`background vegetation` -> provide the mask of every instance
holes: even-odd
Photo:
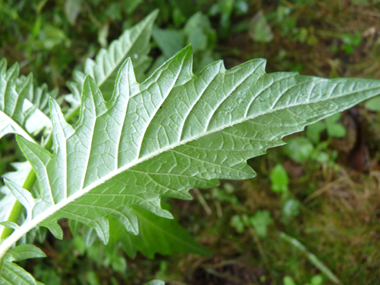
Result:
[[[107,249],[97,241],[87,250],[81,239],[72,239],[68,226],[63,222],[65,237],[63,241],[57,241],[50,234],[43,244],[38,244],[50,258],[28,261],[24,265],[39,280],[48,284],[140,284],[157,277],[171,284],[333,284],[337,277],[343,284],[380,284],[380,152],[378,143],[380,139],[380,100],[374,100],[311,126],[301,135],[287,138],[287,146],[269,150],[268,155],[249,161],[258,174],[255,179],[239,182],[223,181],[219,188],[208,190],[191,190],[196,201],[182,201],[168,200],[173,213],[184,227],[201,243],[211,249],[212,257],[183,254],[160,256],[150,259],[140,254],[133,260],[122,253]],[[295,1],[223,0],[216,1],[196,0],[167,1],[161,0],[119,0],[112,1],[86,0],[65,0],[25,1],[0,0],[0,57],[6,57],[10,65],[18,60],[23,74],[33,72],[35,80],[48,83],[49,89],[57,88],[60,94],[67,94],[66,82],[87,57],[91,56],[157,7],[161,11],[153,35],[152,70],[182,47],[191,43],[195,54],[195,71],[199,72],[209,62],[223,58],[227,69],[253,58],[262,57],[268,59],[267,72],[292,71],[325,77],[347,77],[380,78],[380,3],[368,0],[338,0],[334,1],[300,0]],[[0,149],[2,156],[0,174],[12,169],[9,164],[21,157],[13,137],[1,141]]]

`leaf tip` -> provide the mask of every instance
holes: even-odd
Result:
[[[47,227],[54,237],[60,240],[64,239],[63,238],[63,231],[60,225],[55,221],[56,222],[52,222],[45,224],[40,224],[43,226]]]
[[[26,80],[27,84],[34,82],[33,81],[33,73],[31,72],[27,75]]]
[[[86,85],[95,84],[96,84],[96,82],[94,78],[90,75],[88,75],[90,74],[86,75],[84,80],[83,83],[83,89]]]
[[[156,214],[164,218],[170,219],[174,219],[173,215],[168,211],[163,209],[159,209]]]
[[[10,180],[6,179],[8,178],[3,177],[3,181],[5,185],[9,190],[10,188],[10,184],[9,186]]]
[[[148,16],[148,17],[151,21],[155,21],[159,13],[159,9],[156,9],[152,11]]]
[[[127,73],[131,72],[134,73],[133,64],[131,57],[127,57],[121,65],[119,69],[118,75],[117,78],[119,77],[121,73]]]
[[[183,51],[185,55],[192,54],[192,45],[191,43],[187,45],[187,46],[182,49],[182,51]]]
[[[58,103],[57,103],[55,99],[51,98],[49,98],[49,104],[50,114],[57,113],[58,109],[59,111],[60,113],[60,107]]]

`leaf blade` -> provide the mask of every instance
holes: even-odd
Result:
[[[84,72],[78,71],[74,71],[74,81],[68,82],[68,86],[72,93],[64,97],[70,103],[72,108],[70,112],[74,112],[80,106],[82,87],[85,78],[88,74],[93,78],[102,91],[104,97],[109,99],[112,95],[117,74],[120,65],[124,62],[127,57],[131,57],[138,70],[138,77],[142,77],[150,61],[148,56],[150,39],[153,29],[153,24],[158,14],[158,10],[155,10],[143,20],[133,27],[125,31],[117,40],[113,41],[107,49],[101,49],[96,56],[95,60],[87,59],[84,66]]]
[[[162,209],[160,201],[162,196],[186,199],[191,198],[187,191],[192,188],[209,188],[218,184],[218,179],[243,179],[255,177],[255,172],[245,163],[248,158],[264,154],[267,148],[281,145],[283,136],[302,130],[305,126],[380,93],[380,82],[376,80],[352,79],[326,79],[289,73],[264,73],[265,60],[253,60],[227,71],[220,61],[208,66],[198,76],[192,75],[192,61],[190,48],[185,48],[169,60],[140,85],[136,82],[130,58],[120,69],[115,92],[110,101],[102,100],[101,93],[94,80],[87,78],[84,85],[80,120],[75,129],[65,122],[57,104],[52,101],[51,108],[54,131],[54,155],[49,155],[25,140],[19,140],[34,150],[34,159],[24,151],[38,174],[41,187],[41,196],[52,200],[47,204],[37,203],[34,210],[35,215],[30,223],[22,226],[14,234],[15,239],[37,224],[54,228],[58,219],[65,218],[74,219],[96,229],[103,241],[107,241],[108,222],[103,218],[111,215],[116,217],[128,231],[136,234],[138,230],[138,219],[132,209],[139,208],[170,219],[170,213]],[[44,157],[42,162],[35,161],[39,156]],[[41,183],[54,180],[57,184]],[[0,252],[6,248],[7,244],[0,247]]]
[[[12,249],[5,255],[4,259],[1,264],[0,271],[0,284],[9,284],[32,285],[37,285],[38,283],[33,277],[32,275],[16,264],[12,261],[21,261],[26,259],[35,258],[41,258],[46,256],[40,249],[32,245],[28,245],[24,244],[16,247]]]
[[[191,253],[206,256],[212,256],[209,250],[195,241],[191,235],[183,228],[179,224],[177,220],[164,219],[144,210],[134,209],[135,212],[138,218],[139,224],[139,235],[134,235],[124,232],[119,228],[119,236],[115,237],[117,240],[121,240],[128,255],[134,258],[137,250],[149,258],[153,258],[156,253],[163,255],[168,255],[179,252]]]
[[[57,97],[57,90],[50,93],[48,93],[46,85],[39,87],[33,87],[33,78],[31,74],[26,77],[24,76],[19,76],[19,67],[17,63],[15,64],[7,70],[7,63],[5,59],[0,59],[0,138],[7,134],[12,133],[22,135],[27,139],[34,142],[33,137],[44,129],[51,129],[51,124],[50,120],[43,112],[44,104],[50,96]]]

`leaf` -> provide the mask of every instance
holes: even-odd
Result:
[[[167,219],[159,217],[145,210],[135,210],[134,212],[138,218],[139,230],[139,235],[133,235],[124,231],[124,227],[119,223],[114,220],[111,220],[111,226],[112,230],[111,235],[116,241],[120,240],[126,253],[134,259],[137,251],[152,259],[156,253],[163,255],[170,255],[176,253],[192,253],[206,256],[210,256],[211,254],[208,249],[197,243],[191,235],[183,228],[179,225],[177,220],[173,219]],[[118,236],[113,236],[113,233],[118,233]]]
[[[49,115],[50,110],[48,105],[50,97],[58,101],[57,102],[61,103],[63,97],[57,98],[58,94],[58,88],[52,89],[54,90],[49,91],[47,86],[46,84],[40,85],[42,86],[37,86],[37,84],[34,84],[34,88],[33,92],[29,94],[27,98],[33,105],[37,106],[38,109],[46,115]]]
[[[373,111],[378,111],[376,112],[380,111],[380,96],[373,98],[369,100],[366,102],[365,103],[365,107],[370,110]]]
[[[341,116],[341,114],[340,113],[336,113],[328,117],[326,117],[324,121],[325,121],[326,125],[333,124],[338,122]]]
[[[4,181],[6,185],[11,191],[14,197],[23,205],[26,210],[27,216],[26,222],[27,222],[31,219],[32,213],[33,208],[35,204],[35,202],[30,192],[24,189],[16,184],[12,183],[5,179]]]
[[[259,237],[266,237],[267,235],[267,227],[272,224],[273,224],[273,219],[272,219],[269,211],[265,210],[261,211],[257,211],[254,216],[250,217],[249,221],[250,221],[256,232]]]
[[[9,216],[11,213],[10,211],[16,201],[15,197],[9,189],[5,186],[0,188],[0,221],[7,221]],[[10,172],[3,175],[3,178],[14,181],[25,181],[26,178],[31,170],[31,166],[30,166],[29,162],[19,162],[10,164],[15,168],[15,172]],[[1,224],[0,224],[0,237],[4,228]]]
[[[138,251],[152,259],[156,253],[163,255],[171,255],[175,253],[190,253],[208,256],[212,255],[209,250],[195,241],[193,237],[182,227],[181,227],[176,219],[167,219],[159,217],[147,211],[136,209],[134,211],[138,219],[139,231],[138,235],[134,235],[127,232],[124,227],[118,220],[113,218],[109,219],[110,225],[110,242],[107,247],[114,250],[120,247],[131,257],[134,258]],[[74,221],[70,220],[71,233],[75,236],[78,250],[84,254],[85,248],[90,248],[93,244],[97,237],[95,231],[91,228],[80,224]],[[82,226],[82,233],[79,235],[80,226]]]
[[[239,233],[243,233],[245,228],[245,225],[240,215],[234,215],[230,220],[230,225],[235,228],[235,230]]]
[[[346,136],[346,130],[344,126],[342,124],[338,123],[334,123],[332,124],[327,124],[327,132],[329,136],[333,137],[342,138]]]
[[[309,139],[315,144],[317,144],[320,142],[320,138],[321,132],[325,130],[326,128],[326,123],[324,122],[317,122],[313,124],[308,126],[306,129],[306,134]]]
[[[77,17],[81,11],[82,5],[82,1],[80,0],[65,0],[64,6],[64,10],[68,21],[71,25],[75,25]]]
[[[216,33],[211,24],[207,16],[199,12],[190,17],[182,30],[175,30],[154,28],[153,33],[153,37],[159,48],[162,52],[162,55],[156,59],[150,68],[150,72],[156,69],[168,59],[174,55],[186,45],[191,44],[193,52],[195,56],[194,68],[197,73],[207,65],[214,61],[213,56],[211,53],[214,47],[216,40]]]
[[[56,221],[62,218],[73,219],[94,228],[102,241],[107,242],[109,238],[109,223],[107,217],[112,216],[118,219],[129,232],[137,234],[139,229],[136,207],[166,218],[171,218],[171,214],[159,205],[162,196],[191,200],[188,190],[192,188],[208,188],[218,185],[218,179],[246,179],[254,177],[256,173],[245,163],[248,158],[264,154],[267,148],[284,144],[281,138],[286,135],[303,130],[305,126],[349,107],[380,93],[380,81],[363,79],[326,79],[289,73],[264,73],[265,59],[253,60],[226,71],[221,61],[211,64],[196,76],[192,73],[192,60],[190,48],[185,48],[169,60],[140,85],[136,80],[131,59],[127,59],[119,71],[113,96],[109,101],[105,101],[93,78],[87,77],[84,83],[80,118],[75,128],[66,122],[57,103],[51,99],[51,117],[53,124],[54,154],[18,135],[17,139],[20,147],[36,173],[41,193],[35,201],[30,221],[25,223],[0,245],[0,258],[13,243],[37,225],[48,227],[56,237],[62,238],[62,231]],[[11,187],[20,188],[15,182],[7,182]]]
[[[284,285],[296,285],[296,284],[290,276],[285,276],[283,279],[283,281]]]
[[[146,285],[165,285],[165,282],[157,279],[156,280],[152,280],[145,284]]]
[[[71,104],[71,108],[70,112],[74,112],[79,108],[80,104],[83,81],[87,75],[92,76],[105,98],[109,99],[112,95],[117,72],[120,66],[127,57],[131,57],[134,65],[137,70],[137,76],[142,77],[144,72],[148,66],[150,62],[148,55],[150,48],[149,44],[153,28],[153,24],[159,12],[156,10],[146,17],[146,18],[130,29],[126,30],[119,38],[111,43],[107,49],[101,49],[94,60],[88,58],[85,63],[84,68],[84,72],[78,71],[74,71],[74,81],[68,82],[68,86],[72,94],[65,96],[65,99]]]
[[[289,189],[288,190],[289,179],[286,171],[282,164],[277,164],[273,169],[270,175],[270,177],[272,185],[271,187],[274,192],[279,193],[288,193]]]
[[[39,86],[35,82],[33,92],[29,93],[27,100],[24,101],[24,105],[26,105],[28,109],[32,107],[36,108],[36,111],[30,115],[26,122],[25,126],[29,133],[35,136],[43,129],[48,136],[51,131],[52,127],[50,119],[48,116],[50,111],[48,104],[50,97],[56,100],[58,104],[61,104],[64,98],[65,97],[61,97],[57,98],[58,94],[58,88],[49,91],[46,84]]]
[[[161,51],[162,51],[164,58],[168,58],[176,54],[179,50],[183,48],[185,43],[185,36],[183,32],[178,30],[164,29],[154,28],[153,33],[153,37]]]
[[[41,258],[46,256],[40,249],[32,245],[20,245],[8,251],[4,258],[3,262],[0,269],[0,285],[6,284],[29,285],[34,285],[41,284],[34,279],[31,275],[22,268],[13,262],[21,261],[26,259],[35,258]]]
[[[344,126],[340,123],[338,122],[341,116],[340,112],[326,118],[325,121],[328,135],[331,137],[338,137],[340,138],[345,136],[346,134],[346,130]]]
[[[46,90],[46,86],[35,89],[42,94],[36,94],[39,96],[34,96],[32,75],[24,76],[19,76],[19,67],[17,63],[7,70],[7,63],[5,59],[0,59],[0,138],[7,134],[13,133],[21,135],[30,141],[34,141],[32,136],[38,134],[43,128],[51,128],[51,123],[48,117],[38,109],[39,105],[33,105],[29,100],[35,100],[42,104],[42,100],[48,101],[49,95]]]
[[[22,108],[24,100],[28,95],[32,86],[32,76],[30,75],[18,81],[19,68],[17,63],[7,70],[7,64],[5,59],[1,59],[0,62],[0,138],[9,133],[16,133],[25,136],[27,139],[32,140],[28,133],[23,129],[26,119],[26,115]]]
[[[259,11],[252,19],[250,25],[249,34],[252,39],[257,42],[260,42],[267,43],[272,41],[274,37],[270,26],[267,22],[266,18],[263,12],[264,11]]]
[[[125,0],[124,3],[125,3],[125,7],[127,14],[129,14],[133,13],[138,6],[144,1],[142,0]]]
[[[293,160],[296,162],[300,163],[304,163],[306,160],[310,158],[314,150],[314,146],[313,145],[308,138],[302,137],[296,137],[288,140],[286,145],[284,148],[285,153]]]
[[[193,53],[200,52],[205,52],[208,50],[213,50],[216,40],[216,33],[212,26],[208,17],[200,12],[197,12],[189,18],[186,24],[183,29],[183,32],[187,39],[187,43],[192,45]]]
[[[19,228],[18,224],[14,223],[15,222],[3,221],[5,222],[0,222],[0,226],[1,225],[5,227],[12,228],[14,230],[18,229]]]
[[[282,207],[282,212],[285,218],[295,217],[298,216],[300,207],[301,207],[301,203],[299,200],[291,198],[284,203]]]

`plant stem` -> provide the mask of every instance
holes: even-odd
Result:
[[[22,212],[23,208],[22,204],[17,200],[16,200],[13,205],[6,221],[17,223],[18,220]],[[32,188],[36,180],[36,176],[34,171],[35,170],[31,169],[25,181],[24,182],[22,187],[26,190],[30,191]],[[4,241],[12,234],[14,230],[8,227],[4,227],[2,231],[0,231],[0,244]],[[45,149],[50,150],[52,146],[53,142],[52,136],[51,134],[45,146]],[[3,256],[0,256],[0,272],[1,270],[2,260]]]
[[[21,203],[17,200],[16,199],[12,207],[9,215],[7,219],[7,221],[17,223],[18,220],[23,209],[23,207]],[[33,170],[31,170],[28,175],[23,185],[23,188],[29,190],[31,189],[36,179],[36,178],[35,174]],[[12,234],[13,230],[13,229],[8,227],[4,227],[3,230],[0,235],[0,242],[5,239]]]
[[[203,207],[207,215],[211,215],[212,213],[212,211],[207,202],[204,198],[202,194],[201,193],[198,188],[194,188],[194,192],[196,195],[199,201]]]
[[[305,246],[296,239],[282,232],[280,232],[280,237],[294,246],[305,254],[311,263],[324,273],[333,283],[338,284],[342,284],[341,282],[335,274],[325,265],[319,260],[317,256],[307,250]]]
[[[23,207],[21,203],[17,200],[15,200],[9,215],[7,221],[17,223],[23,209]],[[29,190],[31,189],[36,179],[36,176],[33,170],[31,170],[28,175],[25,181],[24,180],[23,188]],[[4,226],[2,231],[0,235],[0,243],[7,238],[12,234],[14,230],[12,228],[6,227]],[[0,257],[0,270],[1,272],[2,261],[2,257]]]

